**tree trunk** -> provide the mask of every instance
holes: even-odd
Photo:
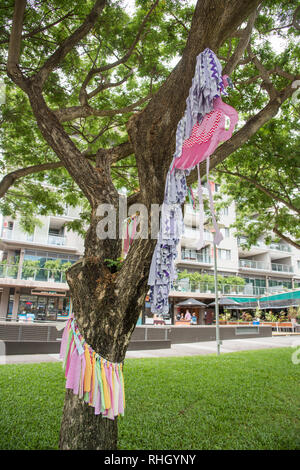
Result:
[[[113,450],[117,448],[117,418],[114,420],[104,418],[100,415],[95,415],[92,407],[83,402],[83,400],[74,395],[72,390],[67,390],[66,394],[60,433],[59,448],[62,450]]]
[[[143,305],[147,286],[147,277],[154,245],[153,241],[143,240],[135,240],[130,259],[126,260],[120,271],[113,273],[101,260],[103,256],[86,256],[71,267],[67,273],[67,278],[70,288],[76,320],[80,331],[88,344],[102,357],[112,362],[123,362],[130,339]],[[116,449],[117,443],[117,418],[113,421],[94,414],[94,408],[89,406],[68,390],[66,394],[59,443],[60,449]],[[94,239],[90,234],[94,232],[96,223],[92,223],[86,241],[86,253],[94,248],[88,244]],[[143,259],[142,270],[140,260]]]

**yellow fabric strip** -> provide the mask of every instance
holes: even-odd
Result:
[[[87,344],[85,344],[85,355],[86,365],[84,379],[84,392],[90,392],[91,388],[91,387],[92,367],[90,355]]]
[[[105,364],[104,366],[103,362],[101,358],[101,374],[103,385],[104,397],[105,409],[109,409],[111,407],[111,403],[109,390],[106,378],[105,369],[104,371]]]
[[[92,361],[92,368],[91,385],[91,392],[89,405],[92,405],[93,401],[93,398],[95,386],[95,353],[93,350]]]
[[[125,394],[124,381],[123,370],[123,366],[124,365],[120,364],[120,376],[122,384],[123,401],[123,407],[125,410]]]

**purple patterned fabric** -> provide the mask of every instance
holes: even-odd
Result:
[[[177,277],[175,262],[177,255],[177,245],[184,230],[183,216],[181,206],[184,202],[187,194],[186,176],[191,170],[176,170],[172,171],[174,160],[181,156],[183,142],[190,137],[194,125],[202,120],[204,115],[212,111],[214,98],[225,92],[222,76],[222,67],[214,52],[207,48],[197,56],[195,73],[186,103],[186,109],[184,115],[178,124],[176,134],[176,147],[166,181],[164,199],[162,207],[160,226],[157,243],[152,260],[148,281],[150,288],[150,301],[152,313],[164,314],[169,312],[168,296],[174,281]]]

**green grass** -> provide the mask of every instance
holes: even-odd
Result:
[[[299,418],[300,398],[300,366],[292,363],[292,348],[240,352],[230,354],[174,358],[146,359],[127,359],[125,365],[126,403],[125,417],[119,420],[119,449],[154,449],[300,449],[300,422]],[[60,362],[24,365],[0,365],[0,449],[56,449],[64,397],[64,378]]]

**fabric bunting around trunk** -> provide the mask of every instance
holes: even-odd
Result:
[[[63,359],[63,367],[65,371],[66,383],[66,389],[70,389],[90,406],[94,407],[95,415],[101,414],[103,417],[114,420],[119,415],[124,415],[125,401],[125,396],[123,370],[122,364],[117,363],[113,363],[103,358],[90,347],[83,338],[79,331],[75,320],[72,316],[66,324],[61,341],[60,358]]]

